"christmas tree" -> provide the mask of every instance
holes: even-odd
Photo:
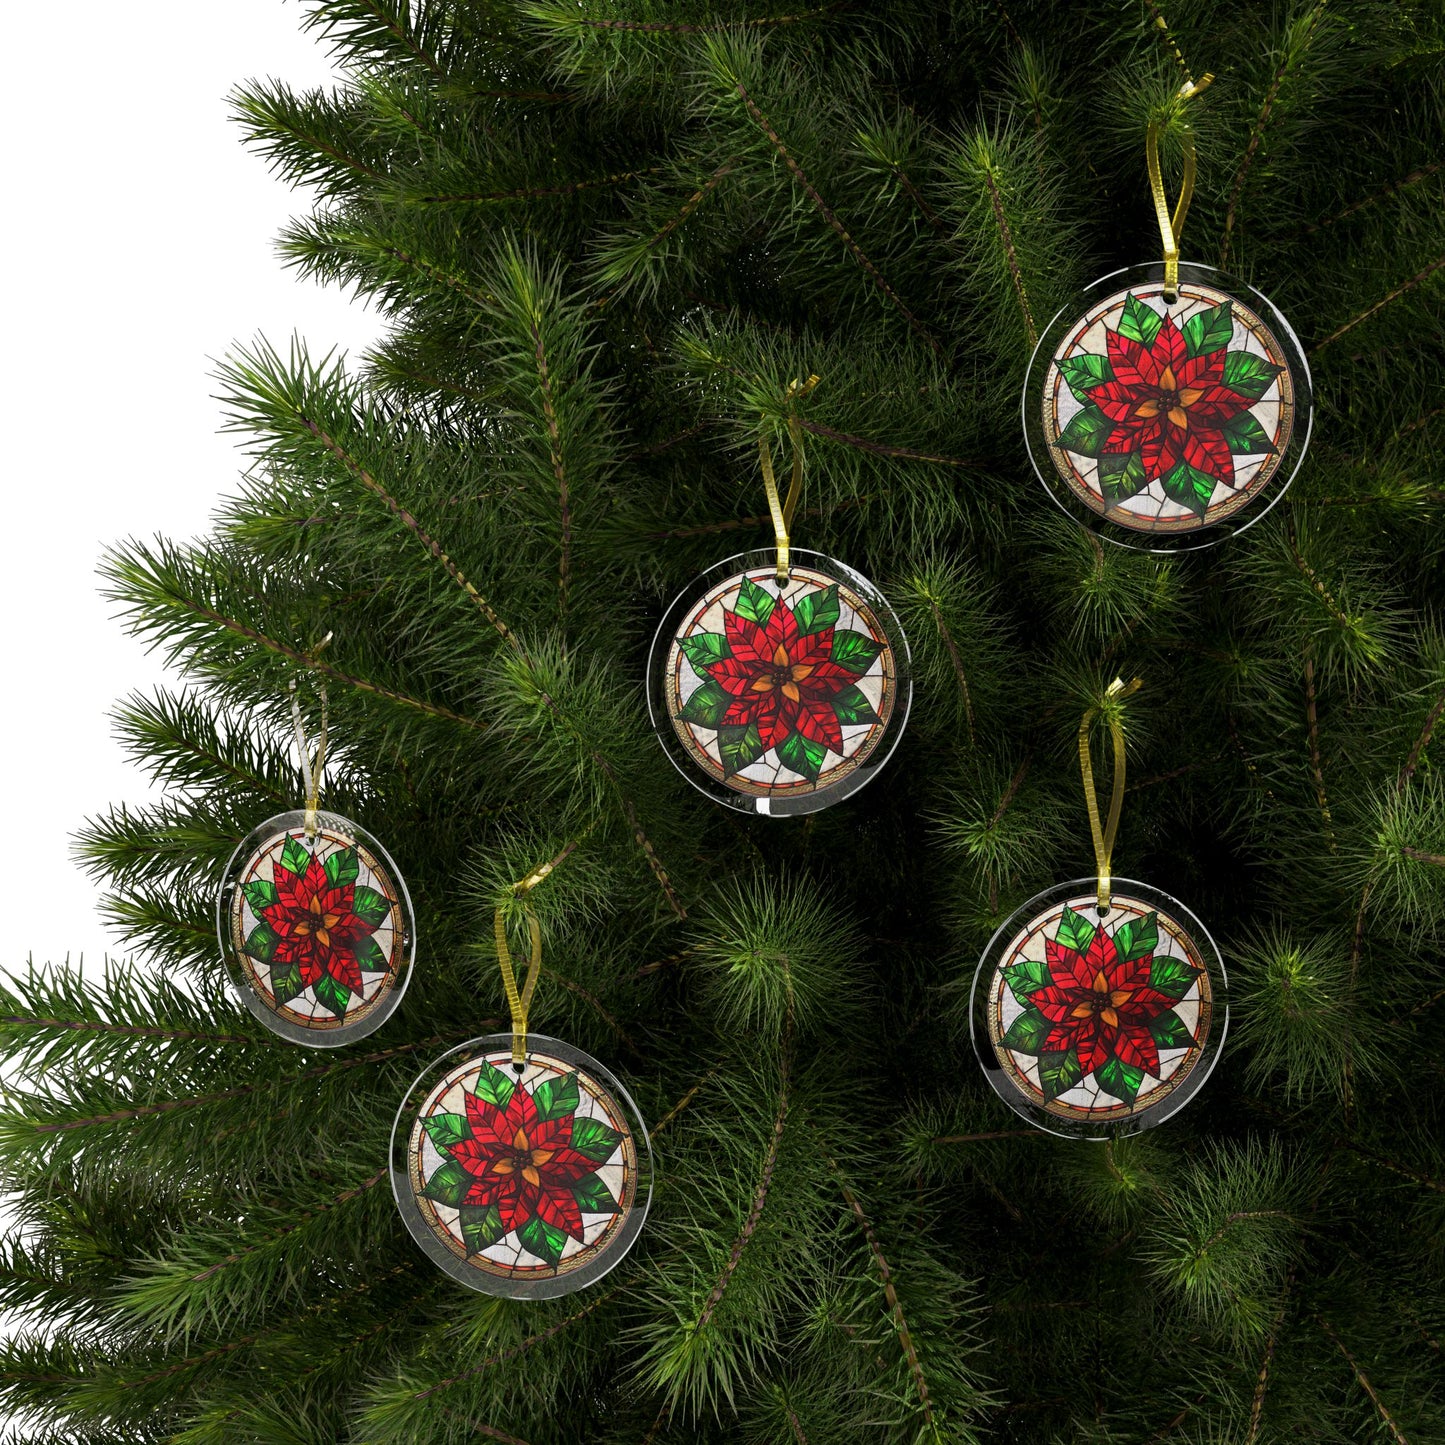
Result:
[[[40,968],[5,984],[3,1162],[18,1214],[3,1255],[4,1397],[18,1440],[236,1442],[1131,1441],[1445,1439],[1445,1091],[1438,1040],[1445,1000],[1445,483],[1441,476],[1445,15],[1435,3],[1183,1],[1168,12],[1099,0],[865,4],[740,0],[308,0],[306,20],[350,76],[331,94],[246,83],[234,110],[258,156],[320,198],[281,242],[289,265],[369,298],[389,319],[375,352],[348,362],[259,345],[233,355],[222,384],[255,459],[201,544],[129,543],[112,553],[105,582],[129,625],[181,670],[185,689],[127,699],[119,727],[166,801],[97,815],[79,839],[119,933],[155,967]],[[1287,495],[1251,527],[1210,550],[1164,554],[1116,545],[1057,509],[1028,465],[1018,404],[1034,341],[1095,277],[1161,254],[1143,159],[1153,125],[1172,188],[1191,137],[1200,174],[1182,253],[1259,286],[1297,330],[1313,376],[1313,444]],[[1147,1134],[1088,1143],[1030,1128],[990,1090],[970,1043],[973,970],[995,929],[1028,897],[1095,871],[1074,739],[1087,709],[1127,732],[1129,782],[1113,868],[1186,902],[1221,944],[1231,1019],[1217,1069],[1187,1108]],[[413,1079],[450,1047],[509,1028],[493,932],[498,909],[515,949],[535,917],[543,960],[530,1025],[604,1061],[650,1123],[657,1176],[646,1228],[608,1277],[563,1299],[506,1300],[464,1290],[415,1247],[388,1180],[393,1118]],[[796,446],[806,475],[792,540],[866,572],[896,609],[911,647],[912,715],[877,783],[807,818],[747,817],[690,787],[654,737],[645,690],[650,639],[668,604],[721,559],[775,542],[758,444],[786,476]],[[383,839],[412,892],[418,953],[402,1006],[367,1040],[329,1051],[276,1038],[228,990],[213,920],[225,861],[258,822],[303,802],[288,690],[294,681],[309,733],[329,700],[325,804]]]

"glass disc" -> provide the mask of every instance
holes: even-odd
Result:
[[[1118,271],[1093,283],[1054,317],[1039,340],[1026,375],[1023,397],[1024,436],[1036,471],[1062,509],[1102,535],[1128,546],[1159,551],[1206,547],[1253,524],[1284,494],[1307,450],[1312,418],[1311,378],[1300,344],[1289,324],[1268,299],[1245,283],[1208,267],[1181,263],[1178,299],[1164,300],[1162,262]]]
[[[356,824],[334,813],[318,812],[315,837],[307,837],[303,810],[268,818],[245,838],[227,864],[218,902],[218,936],[233,985],[248,1009],[281,1038],[317,1048],[347,1044],[378,1029],[398,1006],[408,982],[414,953],[415,927],[409,895],[397,867],[379,843]]]
[[[453,1278],[483,1293],[512,1298],[552,1298],[585,1288],[616,1267],[635,1242],[649,1209],[652,1179],[650,1144],[638,1110],[627,1092],[601,1064],[565,1043],[532,1033],[520,1074],[512,1063],[511,1034],[475,1038],[442,1056],[418,1077],[400,1107],[392,1133],[391,1168],[394,1196],[406,1226],[425,1254]]]
[[[1202,924],[1186,907],[1156,889],[1123,879],[1115,880],[1109,911],[1099,916],[1096,879],[1064,883],[1026,902],[999,928],[984,951],[972,985],[971,1020],[974,1046],[986,1077],[1005,1103],[1043,1130],[1091,1140],[1142,1131],[1176,1113],[1203,1085],[1218,1058],[1228,1022],[1225,970],[1218,949]]]
[[[789,579],[780,587],[776,575],[776,553],[769,548],[740,555],[715,565],[673,602],[656,631],[649,662],[649,709],[657,737],[683,775],[714,799],[740,809],[776,816],[810,813],[842,800],[867,783],[889,758],[904,729],[911,699],[910,657],[902,628],[885,598],[867,579],[843,564],[815,553],[793,549]]]

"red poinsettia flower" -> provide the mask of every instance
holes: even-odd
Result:
[[[365,946],[389,907],[372,889],[363,889],[366,915],[357,911],[356,867],[333,869],[333,875],[350,875],[345,882],[332,879],[320,858],[312,854],[298,872],[279,865],[274,870],[274,899],[258,910],[276,939],[269,958],[273,975],[286,974],[294,964],[302,988],[314,988],[327,977],[351,994],[362,993],[362,953],[369,959],[374,949]]]
[[[578,1095],[574,1075],[559,1084],[546,1085],[548,1110],[539,1109],[537,1100],[519,1083],[512,1087],[504,1107],[479,1094],[465,1093],[466,1136],[445,1143],[445,1149],[466,1173],[458,1191],[458,1206],[498,1211],[497,1236],[517,1230],[530,1249],[532,1236],[526,1227],[535,1219],[576,1240],[583,1241],[582,1203],[594,1212],[617,1208],[599,1181],[590,1188],[578,1185],[597,1170],[601,1161],[574,1148],[574,1125],[584,1125],[585,1138],[576,1141],[604,1159],[613,1151],[618,1135],[594,1121],[574,1119]],[[549,1246],[544,1238],[540,1247],[560,1259],[560,1240]]]
[[[809,633],[801,633],[793,608],[781,597],[775,601],[764,626],[736,612],[725,611],[724,619],[730,654],[707,665],[706,671],[730,697],[721,721],[723,727],[757,724],[762,750],[780,747],[794,732],[837,753],[843,750],[843,738],[834,698],[857,681],[857,672],[833,662],[834,627],[830,625]]]
[[[1114,426],[1102,444],[1101,456],[1139,456],[1145,483],[1166,477],[1181,461],[1215,481],[1234,486],[1235,474],[1227,425],[1257,400],[1225,384],[1226,345],[1190,357],[1185,335],[1166,313],[1148,346],[1118,331],[1107,330],[1108,359],[1113,377],[1087,390],[1087,397]]]
[[[1041,1043],[1041,1052],[1076,1051],[1081,1073],[1086,1076],[1115,1059],[1158,1078],[1160,1059],[1151,1023],[1173,1008],[1178,1000],[1151,986],[1152,949],[1137,958],[1122,958],[1114,940],[1100,927],[1082,951],[1055,940],[1046,940],[1049,981],[1029,994],[1028,1002],[1053,1026]]]

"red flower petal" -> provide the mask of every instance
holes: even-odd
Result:
[[[1211,385],[1201,388],[1201,394],[1188,408],[1190,426],[1217,428],[1254,404],[1251,399],[1223,385]]]
[[[1171,472],[1181,458],[1184,433],[1166,420],[1159,419],[1152,422],[1152,429],[1141,436],[1140,454],[1146,478],[1153,481]]]
[[[762,666],[770,665],[777,643],[769,644],[768,634],[753,621],[736,613],[724,609],[724,622],[725,632],[734,659],[743,664]]]
[[[505,1126],[505,1116],[491,1101],[479,1095],[464,1091],[464,1104],[468,1124],[474,1135],[483,1138],[490,1136],[500,1143],[510,1144],[511,1134],[504,1135],[497,1132],[498,1122]]]
[[[1029,1003],[1037,1008],[1051,1023],[1073,1027],[1076,1022],[1071,1019],[1072,1010],[1088,992],[1075,988],[1061,987],[1056,982],[1035,991],[1029,996]]]
[[[499,1142],[493,1139],[473,1136],[459,1141],[448,1146],[448,1153],[470,1173],[477,1175],[486,1174],[497,1159],[508,1155],[511,1151]],[[492,1175],[493,1179],[503,1176]]]
[[[1086,1077],[1108,1062],[1112,1053],[1095,1021],[1091,1019],[1082,1021],[1081,1026],[1075,1035],[1075,1043],[1082,1072]]]
[[[1137,342],[1116,331],[1106,330],[1107,349],[1112,371],[1116,380],[1127,388],[1152,386],[1157,382],[1158,370],[1154,368],[1147,349]],[[1151,368],[1147,376],[1141,371],[1143,367]]]
[[[1147,1029],[1137,1028],[1122,1028],[1114,1032],[1113,1042],[1115,1055],[1124,1063],[1136,1067],[1157,1078],[1159,1071],[1159,1060],[1157,1047],[1153,1038]]]
[[[765,711],[760,709],[758,719],[761,741],[765,750],[778,747],[796,730],[799,716],[799,704],[782,695],[780,689],[776,689],[769,695],[778,699]]]
[[[509,1190],[508,1181],[500,1176],[492,1174],[473,1178],[464,1199],[465,1204],[483,1207],[499,1204],[503,1196]]]
[[[778,646],[782,645],[790,656],[794,651],[799,637],[796,620],[791,606],[781,598],[777,598],[770,616],[765,631],[768,649],[767,657],[770,661]]]
[[[1129,992],[1129,998],[1113,1005],[1125,1026],[1146,1024],[1175,1005],[1176,1000],[1145,985],[1132,987],[1127,983],[1119,992]]]
[[[1134,417],[1138,407],[1146,398],[1145,389],[1136,384],[1127,384],[1116,378],[1111,381],[1102,383],[1088,391],[1089,400],[1098,406],[1105,416],[1114,422],[1122,422]]]
[[[363,986],[361,969],[354,953],[334,948],[327,951],[325,959],[326,970],[330,976],[353,993],[360,994]]]
[[[536,1166],[544,1182],[569,1185],[581,1178],[596,1171],[599,1165],[566,1145],[557,1148],[550,1160]]]
[[[536,1215],[547,1223],[580,1241],[583,1237],[583,1224],[580,1211],[575,1198],[567,1187],[561,1184],[552,1185],[544,1181],[534,1206]]]
[[[507,1184],[497,1201],[503,1227],[507,1231],[522,1228],[538,1211],[537,1206],[542,1194],[540,1186],[531,1184],[519,1172],[506,1176]]]
[[[1189,465],[1216,480],[1232,486],[1234,482],[1234,466],[1231,452],[1222,433],[1216,430],[1191,427],[1183,436],[1182,457]]]
[[[1225,362],[1225,348],[1186,359],[1176,371],[1176,378],[1180,387],[1198,387],[1222,382]]]
[[[1157,367],[1152,376],[1145,376],[1146,381],[1156,385],[1166,368],[1172,369],[1177,380],[1179,373],[1188,360],[1186,343],[1181,331],[1169,315],[1164,314],[1161,325],[1149,352],[1150,361]]]
[[[707,665],[706,672],[723,687],[724,691],[735,697],[746,699],[757,695],[752,692],[752,685],[758,677],[767,675],[770,670],[761,664],[732,657],[723,659]]]
[[[520,1128],[529,1138],[538,1123],[536,1106],[530,1094],[522,1084],[518,1081],[504,1112],[507,1123],[514,1132]]]
[[[823,745],[836,753],[842,754],[843,742],[841,727],[831,703],[820,699],[804,698],[801,703],[796,705],[796,729],[803,737]]]

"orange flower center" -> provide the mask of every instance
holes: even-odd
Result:
[[[1204,390],[1199,387],[1180,387],[1172,367],[1166,366],[1159,379],[1155,394],[1138,405],[1135,414],[1141,417],[1158,417],[1162,412],[1175,427],[1188,430],[1188,409],[1200,399]]]
[[[791,664],[785,645],[780,643],[774,653],[771,665],[751,683],[751,691],[764,695],[778,688],[790,701],[799,702],[801,697],[797,684],[811,676],[815,669],[812,665]]]
[[[557,1152],[553,1149],[532,1148],[525,1130],[519,1127],[515,1133],[510,1152],[499,1157],[490,1167],[493,1173],[504,1177],[520,1173],[523,1179],[535,1186],[541,1185],[539,1166],[546,1166]]]
[[[1132,996],[1132,990],[1111,989],[1104,973],[1100,969],[1093,980],[1090,993],[1075,1005],[1071,1012],[1071,1016],[1078,1019],[1096,1017],[1111,1028],[1117,1028],[1121,1025],[1118,1011]]]
[[[294,935],[302,937],[314,937],[318,943],[326,947],[331,946],[330,930],[336,927],[341,918],[339,913],[323,911],[320,896],[313,896],[303,917],[294,927]]]

